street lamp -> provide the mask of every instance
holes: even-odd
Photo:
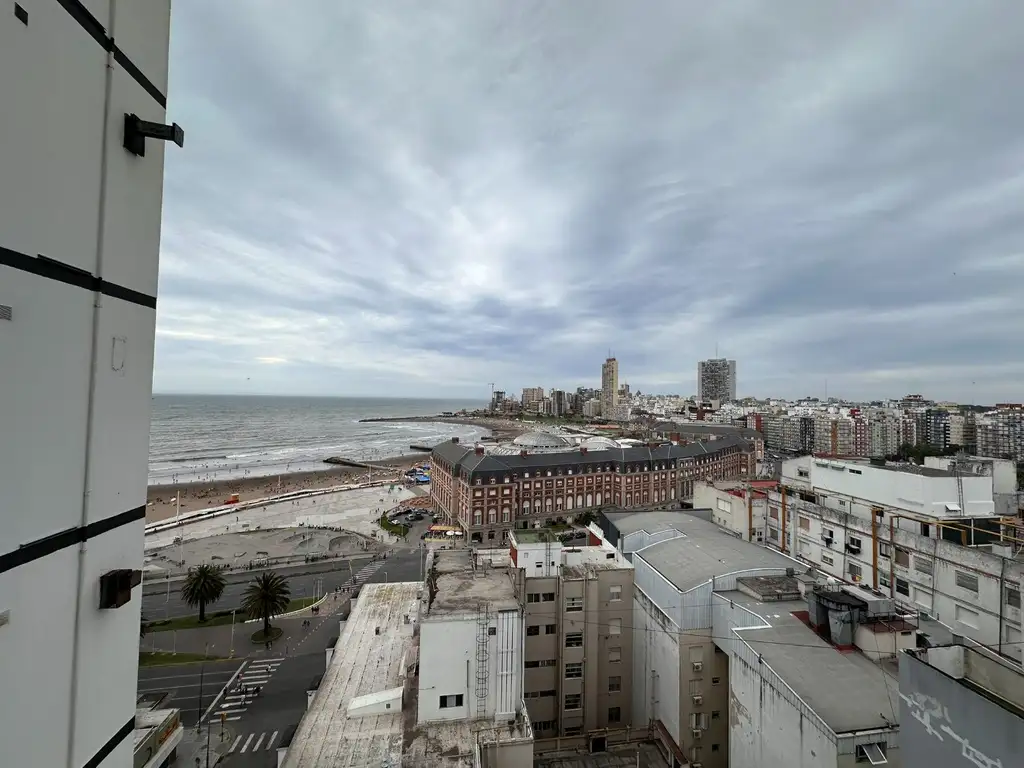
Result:
[[[235,617],[237,609],[232,609],[232,613],[231,634],[230,644],[229,657],[233,658],[234,654],[234,646],[233,642],[235,625]]]

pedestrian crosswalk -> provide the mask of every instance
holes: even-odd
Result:
[[[276,730],[272,732],[250,733],[238,735],[234,740],[227,754],[235,754],[254,753],[260,751],[270,751],[275,747],[280,732]]]
[[[218,706],[215,716],[228,722],[238,721],[256,696],[256,689],[265,687],[271,676],[285,659],[274,658],[272,659],[259,659],[252,662],[240,673],[233,688],[225,693]]]
[[[379,560],[373,560],[362,567],[354,576],[352,580],[353,584],[360,584],[364,583],[370,578],[382,567],[383,561]]]

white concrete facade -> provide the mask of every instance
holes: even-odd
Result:
[[[486,718],[496,720],[514,719],[523,704],[523,618],[521,610],[503,610],[495,612],[484,621],[466,614],[434,618],[425,617],[420,626],[420,669],[417,723],[425,723]],[[486,645],[486,654],[478,650],[481,645]]]
[[[161,216],[164,145],[147,138],[145,158],[133,155],[122,147],[125,113],[164,124],[170,16],[170,0],[86,0],[82,4],[20,0],[21,15],[9,4],[0,19],[0,91],[4,98],[0,150],[0,369],[0,617],[0,681],[9,694],[0,705],[0,736],[5,764],[65,768],[132,765],[140,601],[137,594],[119,609],[99,610],[99,577],[113,569],[141,569]],[[82,5],[76,17],[65,8]]]

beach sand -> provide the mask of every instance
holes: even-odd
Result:
[[[191,512],[224,504],[231,494],[238,493],[240,501],[248,501],[299,490],[314,490],[367,480],[367,471],[349,467],[325,465],[325,470],[280,474],[280,485],[277,475],[269,477],[252,477],[220,481],[157,485],[149,487],[146,520],[152,522],[173,518],[176,512],[175,496],[180,492],[180,512]],[[429,462],[429,454],[421,453],[383,459],[379,463],[398,467],[402,471],[417,465]],[[397,478],[402,472],[373,471],[373,479]]]

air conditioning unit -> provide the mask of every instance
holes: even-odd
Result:
[[[702,705],[703,699],[702,695],[693,695],[692,699],[694,706],[698,706]]]
[[[703,668],[703,662],[699,661],[692,663],[692,670],[695,672],[702,672]]]
[[[692,729],[692,736],[693,740],[701,740],[703,731],[700,729]]]

